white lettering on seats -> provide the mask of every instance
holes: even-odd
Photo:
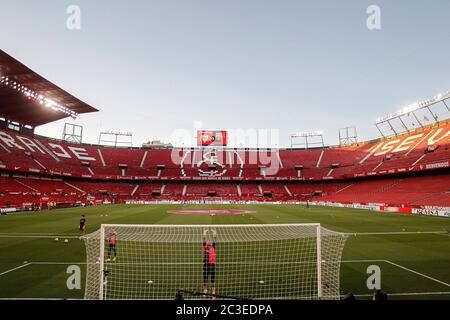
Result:
[[[395,140],[388,142],[381,147],[381,151],[382,149],[383,151],[378,152],[374,154],[374,156],[378,156],[383,155],[387,153],[393,149],[395,144],[396,144],[402,140],[396,139],[398,140]]]
[[[97,160],[93,157],[90,157],[86,149],[82,148],[68,146],[70,147],[68,147],[78,159],[88,161],[95,161]]]
[[[443,128],[438,128],[435,133],[429,138],[428,139],[428,146],[433,145],[444,139],[449,136],[450,136],[450,130],[449,130],[443,135],[439,138],[435,139],[435,137],[439,135],[442,132]]]
[[[423,136],[423,133],[412,136],[410,136],[404,139],[393,151],[394,152],[398,152],[405,151],[409,149],[411,144],[415,141],[414,140]]]
[[[60,145],[52,143],[48,143],[49,146],[53,149],[53,153],[58,157],[65,158],[71,158],[70,154]],[[55,149],[58,149],[60,152],[55,151]]]
[[[38,145],[28,138],[26,137],[21,136],[17,136],[17,139],[21,141],[23,145],[24,145],[33,152],[36,152],[35,148],[36,149],[43,154],[45,154],[45,153]]]
[[[0,131],[0,138],[7,146],[12,148],[15,147],[21,150],[25,150],[23,147],[16,143],[13,137],[8,134],[4,132]]]
[[[359,164],[363,164],[366,160],[374,154],[374,152],[384,143],[380,143],[376,145],[371,147],[364,158],[359,162]]]

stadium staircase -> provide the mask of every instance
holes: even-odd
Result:
[[[40,191],[23,182],[18,179],[14,179],[14,181],[31,190],[37,193],[41,192]]]
[[[140,185],[138,183],[134,188],[131,193],[131,196],[134,196],[136,193]]]
[[[83,194],[86,194],[86,192],[80,188],[66,181],[64,183],[70,187],[74,189]]]

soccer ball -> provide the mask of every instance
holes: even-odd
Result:
[[[68,239],[65,239],[64,242],[67,243],[68,243]]]
[[[59,241],[59,238],[55,238],[55,241]]]
[[[153,281],[152,280],[148,280],[148,284],[153,284]]]

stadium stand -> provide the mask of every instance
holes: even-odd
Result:
[[[343,203],[377,203],[389,205],[422,207],[427,206],[449,206],[450,134],[450,124],[448,120],[385,138],[339,147],[325,147],[309,149],[288,149],[174,148],[149,149],[145,148],[116,148],[98,145],[71,143],[34,134],[34,127],[80,114],[98,111],[37,74],[16,60],[0,50],[0,70],[2,74],[0,90],[0,207],[22,207],[42,205],[43,199],[62,205],[78,205],[82,203],[114,203],[128,200],[225,198],[230,200],[279,201],[323,201]],[[49,92],[53,93],[51,102],[44,97]],[[27,86],[20,85],[25,80]]]
[[[381,179],[365,181],[357,181],[341,191],[338,191],[333,194],[323,197],[322,200],[331,202],[344,203],[379,204],[397,206],[411,206],[424,205],[447,206],[450,201],[450,188],[449,181],[450,175],[439,175],[389,179]]]
[[[0,168],[3,172],[2,189],[3,206],[34,202],[38,196],[48,196],[57,202],[78,201],[86,197],[106,199],[113,202],[128,199],[184,198],[191,199],[202,197],[226,197],[234,199],[318,200],[343,203],[377,203],[406,206],[448,205],[449,187],[448,170],[450,154],[449,146],[450,126],[447,122],[440,125],[389,139],[373,141],[347,147],[326,148],[307,150],[278,150],[270,152],[259,150],[218,150],[202,149],[182,150],[172,149],[152,150],[72,144],[63,141],[19,133],[12,130],[0,130]],[[398,174],[414,172],[418,174],[432,169],[440,171],[441,175],[428,175],[417,177],[398,177]],[[380,179],[366,179],[372,175]]]

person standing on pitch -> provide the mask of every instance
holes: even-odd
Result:
[[[115,254],[112,260],[113,262],[116,261],[117,252],[116,249],[117,235],[115,231],[113,230],[109,233],[108,238],[108,256],[106,261],[108,262],[111,261],[111,253]]]
[[[85,215],[82,215],[80,219],[78,228],[80,233],[80,235],[84,235],[85,233],[86,226],[86,222]]]
[[[211,230],[213,235],[213,241],[207,241],[208,228],[203,231],[203,293],[208,293],[208,283],[211,282],[211,294],[215,295],[216,291],[215,284],[215,275],[216,253],[216,234],[217,236],[215,229]]]

